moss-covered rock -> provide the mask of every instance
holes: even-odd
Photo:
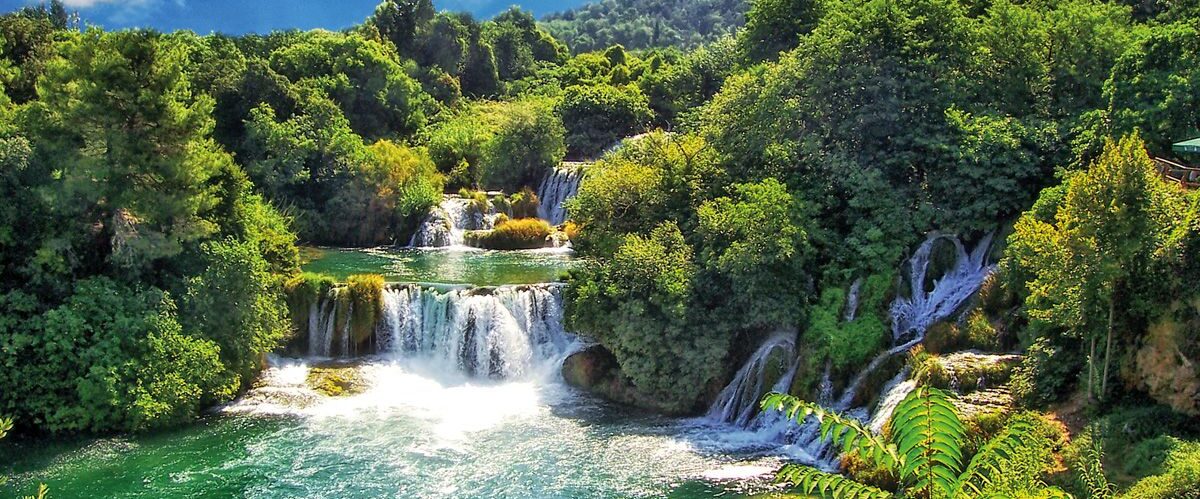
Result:
[[[529,218],[525,219],[517,219],[505,221],[492,230],[470,231],[464,233],[464,242],[470,246],[484,249],[499,250],[511,250],[538,249],[553,246],[554,242],[551,237],[555,231],[546,221],[538,219]]]
[[[693,415],[698,408],[694,407],[683,410],[660,399],[649,396],[639,390],[627,376],[622,373],[615,357],[606,349],[598,344],[573,354],[564,361],[561,372],[565,381],[572,386],[600,396],[611,401],[652,411],[669,416],[684,416]],[[697,387],[697,392],[705,391],[707,387]]]
[[[309,319],[314,310],[336,285],[335,281],[331,276],[314,273],[303,273],[288,280],[284,284],[286,306],[287,305],[292,326],[292,335],[287,341],[287,351],[294,353],[302,353],[307,344],[309,332]]]
[[[313,390],[323,395],[331,397],[349,396],[364,392],[370,385],[363,379],[357,366],[325,366],[310,368],[305,383]]]
[[[353,354],[374,353],[374,332],[381,317],[383,308],[382,301],[384,285],[384,278],[380,275],[353,275],[347,279],[347,299],[350,303],[348,331],[350,342],[356,350]]]
[[[1122,375],[1131,384],[1145,391],[1157,401],[1169,406],[1175,410],[1193,416],[1200,415],[1200,297],[1188,303],[1176,302],[1164,317],[1149,326],[1142,345],[1136,352],[1130,366],[1124,369]]]

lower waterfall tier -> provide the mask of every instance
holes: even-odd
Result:
[[[474,376],[509,379],[521,377],[540,366],[556,367],[575,340],[563,328],[561,285],[549,284],[487,288],[447,289],[407,284],[385,286],[375,300],[354,296],[352,289],[337,286],[310,304],[304,320],[296,320],[299,334],[293,344],[293,351],[315,357],[346,358],[377,354],[421,358],[442,369],[454,370]]]

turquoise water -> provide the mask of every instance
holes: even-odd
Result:
[[[407,282],[461,284],[481,286],[494,286],[508,284],[532,284],[558,281],[569,270],[580,263],[564,250],[512,251],[483,251],[456,249],[340,249],[310,248],[303,251],[307,260],[302,270],[328,274],[341,281],[354,274],[381,274],[389,282]]]
[[[288,361],[268,371],[265,384],[238,403],[187,428],[153,435],[53,443],[36,442],[0,447],[4,473],[16,473],[7,489],[0,487],[0,495],[30,491],[40,482],[49,484],[52,497],[119,497],[142,498],[185,497],[493,498],[740,497],[770,490],[766,474],[779,463],[774,457],[755,457],[755,444],[744,435],[692,421],[668,419],[616,407],[580,394],[551,378],[519,382],[491,382],[458,378],[396,362],[375,361],[359,368],[372,387],[360,395],[343,398],[314,397],[302,386],[307,367],[301,361]]]

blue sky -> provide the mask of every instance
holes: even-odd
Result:
[[[165,31],[188,28],[204,35],[215,31],[234,34],[290,28],[309,29],[316,28],[341,29],[360,22],[371,13],[380,0],[63,0],[69,7],[78,11],[86,21],[111,29],[138,27],[150,27]],[[516,3],[539,16],[584,4],[588,0],[433,0],[439,10],[469,11],[481,18],[488,18]],[[25,6],[38,4],[41,0],[0,0],[0,12],[8,12]]]

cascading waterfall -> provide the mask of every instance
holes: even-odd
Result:
[[[457,196],[447,195],[439,205],[433,208],[411,239],[408,246],[416,248],[460,247],[464,245],[464,233],[468,230],[489,230],[494,228],[497,216],[490,202],[485,211],[472,206],[474,201]]]
[[[951,235],[933,234],[923,243],[909,260],[910,296],[897,298],[890,307],[893,335],[893,346],[873,359],[847,386],[838,397],[834,397],[829,365],[824,372],[819,403],[869,424],[874,429],[881,430],[896,406],[916,385],[907,379],[907,372],[900,373],[885,386],[874,415],[862,407],[852,407],[862,385],[869,375],[895,355],[906,352],[921,342],[929,326],[949,318],[979,289],[995,267],[986,261],[992,237],[986,235],[970,253],[960,240]],[[787,429],[771,428],[780,417],[765,422],[756,412],[766,384],[771,382],[773,391],[787,392],[799,361],[794,356],[794,337],[775,335],[768,339],[738,372],[734,379],[722,392],[708,412],[708,419],[758,431],[765,427],[764,437],[775,440],[783,439],[804,450],[799,454],[810,464],[829,470],[837,468],[837,455],[820,435],[818,422],[811,418],[798,427]],[[933,283],[932,290],[925,289],[934,246],[942,241],[952,244],[956,252],[954,266]],[[764,379],[771,355],[788,351],[789,365],[782,378],[771,380]],[[852,321],[857,311],[857,297],[861,282],[857,280],[851,287],[843,317]]]
[[[583,177],[584,163],[564,163],[548,173],[542,181],[537,191],[539,201],[538,216],[553,225],[559,225],[565,222],[567,218],[567,213],[564,203],[576,195]]]
[[[744,428],[753,428],[766,416],[759,409],[759,402],[762,396],[771,391],[786,392],[792,380],[797,366],[795,348],[795,332],[780,331],[774,334],[763,343],[736,374],[731,382],[720,393],[706,415],[709,420],[722,423],[728,423]]]
[[[330,294],[314,302],[310,307],[308,325],[308,353],[313,356],[329,358],[335,356],[334,347],[338,331],[336,322],[337,296],[342,290],[335,288],[330,290]],[[344,330],[342,335],[348,337]]]
[[[423,359],[438,367],[473,376],[507,379],[521,378],[538,367],[556,367],[574,343],[574,338],[563,330],[561,284],[443,290],[415,285],[392,285],[383,290],[381,316],[373,326],[376,354]],[[338,315],[337,294],[342,291],[335,288],[329,295],[310,308],[308,354],[317,357],[349,357],[353,352],[349,331],[351,310],[343,310],[344,317]]]
[[[916,380],[908,379],[909,371],[905,368],[886,384],[874,413],[871,417],[868,426],[872,432],[878,433],[882,432],[889,419],[901,401],[917,387]]]
[[[985,236],[970,253],[960,239],[951,235],[934,233],[927,238],[909,260],[910,297],[896,297],[890,307],[893,346],[875,357],[846,387],[839,398],[830,405],[832,409],[846,413],[865,422],[876,420],[865,409],[852,407],[862,385],[872,373],[894,356],[909,351],[923,340],[929,326],[949,318],[978,291],[986,279],[995,269],[995,265],[987,263],[987,257],[991,249],[992,235]],[[810,419],[801,432],[806,437],[808,454],[819,457],[816,465],[826,468],[836,468],[836,456],[827,441],[818,437],[817,423]],[[933,282],[932,289],[925,289],[934,246],[941,241],[951,243],[956,251],[954,265]],[[884,400],[896,390],[905,388],[904,381],[894,378],[885,391]],[[895,406],[881,403],[876,412],[882,409],[889,413],[878,423],[881,429]]]

